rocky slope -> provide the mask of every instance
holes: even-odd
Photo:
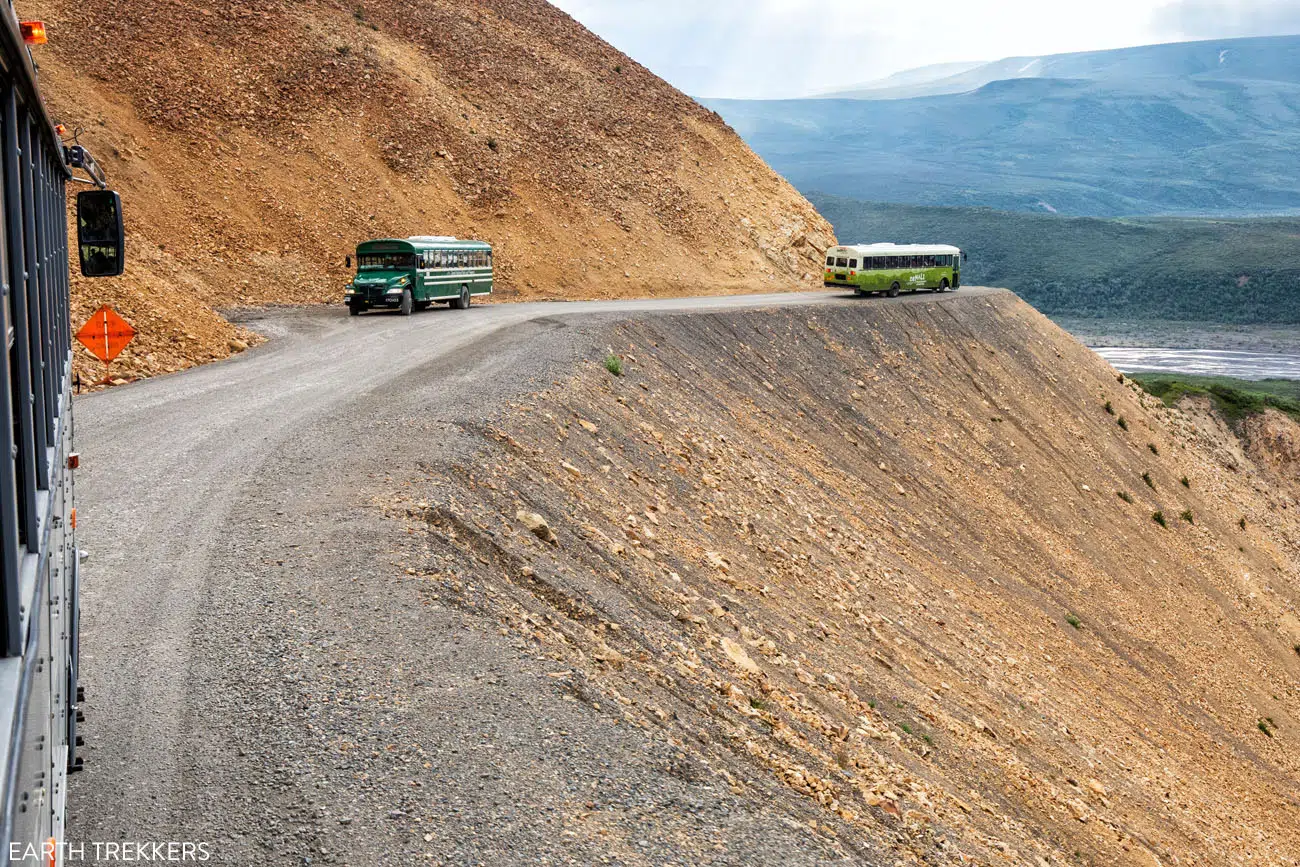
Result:
[[[131,258],[123,279],[76,284],[78,312],[110,301],[143,328],[118,369],[125,374],[160,372],[227,354],[246,338],[211,311],[228,306],[336,300],[345,279],[343,257],[359,240],[379,236],[444,233],[483,238],[497,245],[502,295],[517,298],[612,297],[790,287],[809,282],[833,233],[807,202],[751,152],[721,120],[541,0],[408,0],[341,4],[324,0],[226,0],[183,2],[34,0],[22,12],[47,22],[51,43],[37,50],[52,111],[98,155],[126,200]]]
[[[411,529],[404,570],[433,600],[458,607],[553,668],[557,686],[613,723],[644,729],[685,756],[665,773],[720,785],[795,818],[832,849],[865,863],[1058,865],[1295,864],[1300,844],[1296,701],[1300,668],[1300,502],[1272,485],[1244,452],[1221,453],[1187,414],[1149,397],[1012,295],[930,304],[655,317],[611,325],[590,344],[590,360],[477,433],[478,455],[427,468],[430,482],[395,494],[389,511]],[[571,819],[575,839],[608,840],[610,857],[636,860],[593,801]],[[622,360],[622,377],[605,370],[606,347]]]

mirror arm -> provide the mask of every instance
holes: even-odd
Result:
[[[106,176],[102,169],[87,149],[79,144],[64,148],[65,161],[72,168],[79,168],[85,171],[90,179],[78,178],[73,174],[72,179],[79,182],[92,184],[100,189],[106,189],[108,185]]]

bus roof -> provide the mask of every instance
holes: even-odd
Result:
[[[879,243],[866,245],[848,245],[831,248],[828,253],[841,251],[863,255],[955,255],[961,252],[958,247],[947,245],[922,245],[918,244],[902,245],[891,243]]]
[[[357,250],[359,255],[366,252],[414,252],[431,249],[472,250],[491,250],[491,246],[485,242],[472,240],[463,240],[448,236],[414,236],[406,239],[376,239],[359,244]]]

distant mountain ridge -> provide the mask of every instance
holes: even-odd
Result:
[[[893,99],[966,93],[996,81],[1029,78],[1079,78],[1094,81],[1129,81],[1139,78],[1162,77],[1191,77],[1229,81],[1276,81],[1300,83],[1300,37],[1284,36],[1172,43],[1120,49],[1038,56],[1019,56],[986,63],[941,63],[897,73],[879,81],[819,94],[814,98],[835,99]]]
[[[719,112],[764,159],[802,190],[876,201],[1052,212],[1086,216],[1167,215],[1241,216],[1300,212],[1300,39],[1296,36],[1198,42],[1039,58],[1011,58],[938,80],[967,79],[974,87],[965,92],[897,99],[815,99],[772,101],[707,100],[705,104]]]

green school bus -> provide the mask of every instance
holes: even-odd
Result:
[[[361,243],[356,250],[357,275],[346,287],[345,302],[353,316],[374,308],[397,309],[403,316],[424,309],[436,302],[443,302],[456,309],[469,309],[474,296],[492,294],[494,278],[492,247],[486,243],[441,236],[418,236],[405,239],[384,239]],[[348,268],[352,267],[352,257],[348,257]]]
[[[902,245],[885,243],[881,244],[831,247],[826,253],[825,286],[852,288],[860,295],[882,294],[895,297],[905,290],[914,292],[922,290],[948,291],[960,288],[960,267],[966,255],[957,247],[944,245]]]

